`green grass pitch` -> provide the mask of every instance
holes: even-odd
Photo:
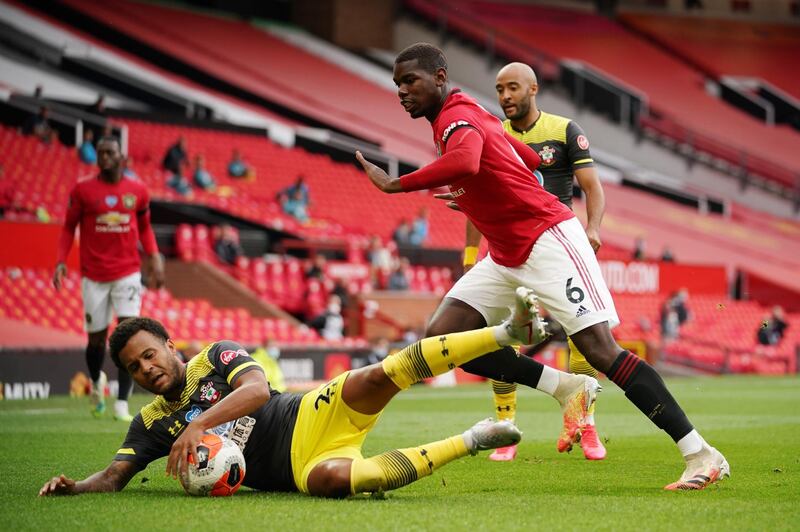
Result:
[[[797,378],[724,377],[669,380],[668,384],[702,434],[725,454],[732,467],[732,478],[701,492],[671,493],[661,489],[680,475],[683,461],[669,438],[649,423],[608,381],[598,403],[597,422],[610,454],[604,462],[585,462],[579,448],[569,454],[557,454],[554,444],[561,424],[556,403],[536,391],[520,390],[518,423],[525,435],[514,463],[492,463],[486,453],[452,463],[424,480],[388,494],[384,501],[361,497],[345,500],[319,500],[295,494],[258,493],[245,489],[229,499],[197,499],[184,495],[177,481],[164,477],[165,459],[157,462],[135,477],[122,493],[39,499],[36,492],[48,478],[61,472],[80,479],[106,466],[121,442],[127,427],[110,419],[95,420],[88,414],[88,401],[64,398],[0,403],[0,472],[0,527],[4,530],[310,530],[683,530],[796,530],[800,509],[800,382]],[[364,455],[425,443],[456,434],[492,412],[490,387],[477,385],[448,389],[415,387],[397,397],[367,440]],[[134,397],[134,405],[144,404],[146,396]]]

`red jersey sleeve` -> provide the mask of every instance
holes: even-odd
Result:
[[[72,189],[69,196],[67,212],[58,245],[57,256],[57,263],[66,262],[68,256],[74,241],[75,229],[80,221],[81,213],[81,204],[79,191],[77,186]]]
[[[140,197],[140,202],[137,209],[137,223],[139,231],[139,238],[146,255],[151,256],[158,253],[158,249],[155,237],[150,220],[149,199],[149,194],[145,188]]]
[[[509,132],[505,132],[504,135],[515,151],[520,157],[525,165],[532,171],[536,170],[541,163],[541,159],[537,152],[529,146],[508,133]]]
[[[483,146],[483,139],[475,129],[468,126],[464,126],[449,136],[450,145],[445,154],[432,163],[416,171],[401,177],[401,186],[404,192],[434,188],[451,184],[460,179],[476,174],[480,167],[480,163]]]

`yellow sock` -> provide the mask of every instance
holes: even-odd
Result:
[[[490,380],[494,394],[493,396],[498,420],[509,420],[513,422],[515,418],[517,399],[517,383],[508,383],[494,380]]]
[[[484,354],[500,349],[492,328],[487,327],[483,329],[454,333],[437,337],[427,338],[408,346],[401,351],[392,356],[385,358],[382,363],[383,368],[388,377],[402,390],[423,379],[432,377],[446,372]]]
[[[584,356],[580,352],[571,339],[568,339],[569,350],[569,371],[572,373],[585,375],[597,378],[598,372],[595,368],[591,366]]]
[[[436,469],[456,459],[467,455],[468,451],[462,435],[458,435],[442,440],[413,448],[394,450],[369,458],[354,459],[351,466],[351,494],[391,490],[399,488],[431,474]]]

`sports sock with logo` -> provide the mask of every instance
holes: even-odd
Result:
[[[622,389],[629,400],[657,426],[669,434],[676,443],[692,431],[693,427],[685,414],[668,390],[660,375],[644,360],[626,350],[621,352],[609,369],[607,373],[608,378]]]
[[[432,377],[446,372],[490,351],[497,350],[499,346],[495,331],[503,326],[496,326],[470,331],[460,332],[423,339],[384,359],[382,365],[387,376],[402,390],[423,379]]]
[[[351,466],[351,494],[391,490],[399,488],[431,474],[436,469],[456,459],[467,455],[468,451],[463,434],[417,447],[391,451],[369,458],[354,459]]]
[[[517,384],[504,382],[495,380],[491,380],[494,401],[497,418],[499,420],[508,420],[513,422],[515,418],[517,399]]]

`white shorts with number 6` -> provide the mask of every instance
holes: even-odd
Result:
[[[613,328],[619,324],[619,319],[612,299],[601,273],[599,265],[583,228],[576,217],[560,223],[544,232],[536,242],[527,261],[518,267],[513,268],[497,265],[489,255],[478,263],[453,286],[446,296],[463,301],[480,312],[490,326],[498,324],[508,317],[513,306],[516,286],[531,288],[554,320],[561,324],[567,334],[571,335],[597,323],[606,322]]]
[[[111,321],[113,311],[119,317],[138,317],[140,313],[142,296],[141,275],[139,271],[117,280],[109,282],[97,282],[85,277],[82,278],[82,290],[85,318],[85,328],[88,333],[98,332],[108,327]]]

